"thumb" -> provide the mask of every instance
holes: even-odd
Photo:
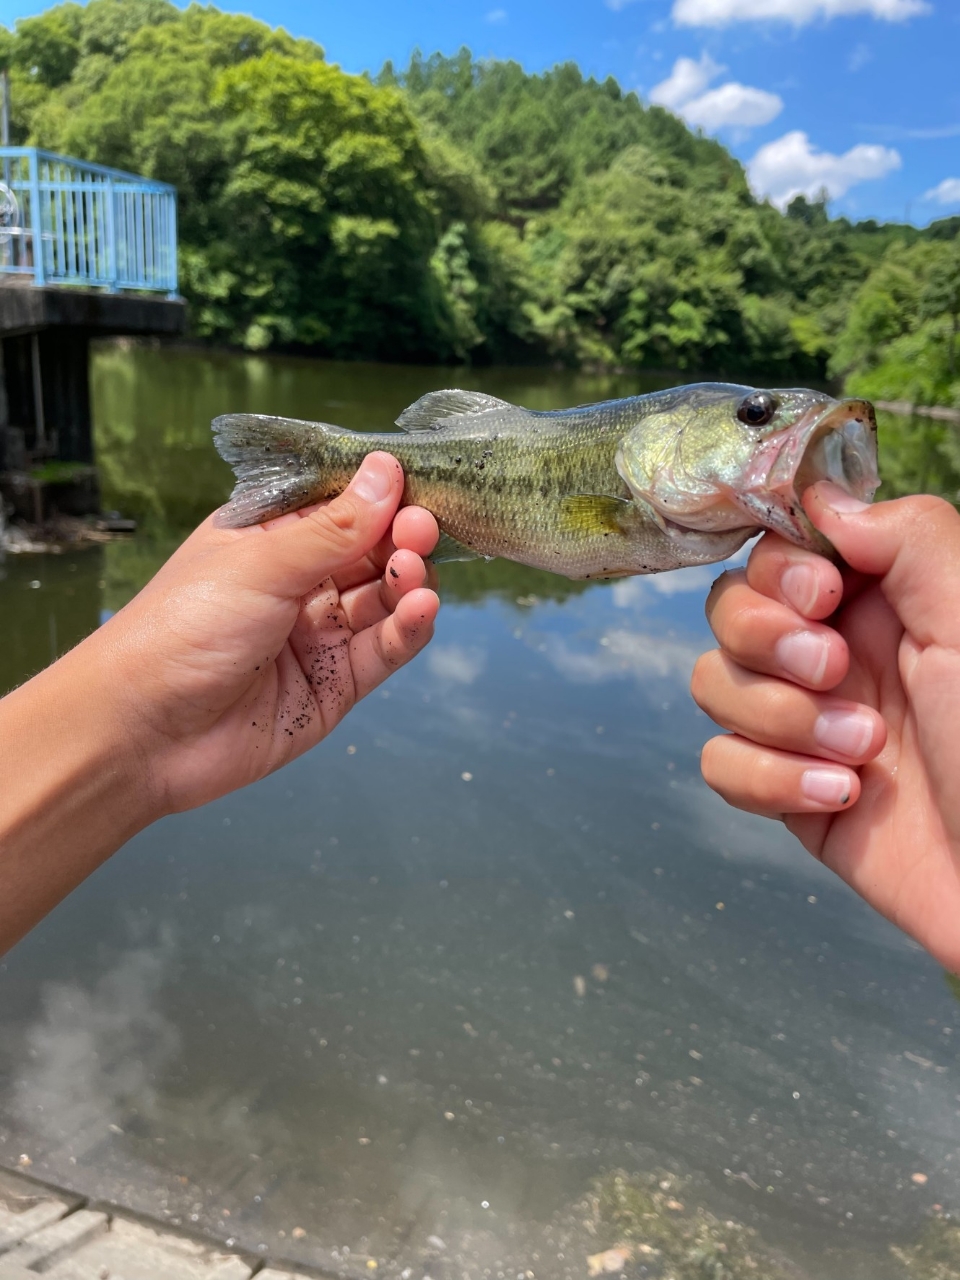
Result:
[[[960,644],[960,515],[949,502],[928,493],[874,504],[865,504],[831,482],[820,482],[803,493],[803,504],[812,523],[825,535],[852,569],[882,579],[882,591],[906,628],[922,643]]]
[[[258,530],[263,536],[245,540],[244,553],[250,557],[246,565],[274,593],[291,597],[305,595],[321,581],[360,559],[372,550],[388,531],[402,496],[404,483],[403,471],[398,461],[386,452],[371,452],[364,460],[345,491],[328,503],[278,520],[273,526]]]

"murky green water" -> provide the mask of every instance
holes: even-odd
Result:
[[[308,757],[251,789],[142,833],[0,965],[0,1164],[29,1156],[33,1174],[229,1237],[247,1247],[350,1273],[446,1277],[584,1276],[586,1255],[616,1245],[624,1234],[583,1205],[593,1180],[615,1171],[687,1178],[661,1214],[751,1225],[792,1274],[837,1280],[904,1276],[890,1244],[913,1244],[933,1206],[960,1209],[958,1005],[938,967],[805,855],[780,827],[730,811],[699,782],[697,751],[711,728],[685,692],[691,662],[709,642],[701,611],[710,570],[585,587],[497,563],[447,566],[436,642]],[[0,685],[10,687],[80,638],[135,591],[189,526],[227,493],[230,477],[208,443],[209,418],[226,409],[261,410],[381,428],[418,394],[453,380],[543,408],[638,390],[636,382],[533,371],[456,372],[105,348],[95,360],[95,408],[108,504],[142,519],[137,538],[63,556],[8,558],[2,567]],[[883,470],[898,492],[925,486],[956,495],[958,450],[952,427],[885,420]],[[721,1272],[698,1262],[683,1277],[747,1275],[732,1248]],[[636,1254],[629,1275],[664,1275],[663,1256]]]

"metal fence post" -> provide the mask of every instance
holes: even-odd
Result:
[[[112,177],[106,179],[106,197],[105,204],[106,226],[108,287],[110,292],[116,292],[118,273],[116,235],[115,194]]]
[[[174,192],[169,195],[168,203],[169,207],[169,251],[168,278],[171,288],[168,296],[174,299],[178,298],[178,261],[177,238],[177,204],[176,193]]]
[[[27,151],[30,193],[30,212],[31,234],[34,262],[34,281],[37,286],[44,286],[46,279],[42,233],[42,210],[39,177],[39,160],[36,148],[31,148]]]

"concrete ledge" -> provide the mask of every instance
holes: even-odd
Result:
[[[901,416],[925,416],[932,419],[960,423],[960,410],[946,406],[935,405],[931,406],[916,405],[908,401],[890,401],[878,400],[873,403],[877,409],[886,411]]]
[[[186,305],[183,300],[140,294],[121,293],[113,294],[98,290],[60,287],[11,286],[0,281],[0,335],[5,337],[52,328],[69,327],[86,330],[89,336],[106,335],[177,335],[183,332],[186,324]]]
[[[36,1183],[27,1178],[0,1170],[0,1255],[5,1254],[28,1236],[56,1222],[79,1207],[83,1202],[81,1197]]]
[[[361,1279],[342,1265],[325,1271],[278,1259],[265,1259],[207,1237],[104,1202],[89,1203],[85,1198],[12,1170],[0,1169],[0,1280],[36,1280],[39,1273],[51,1280],[248,1280],[255,1275],[261,1280]]]

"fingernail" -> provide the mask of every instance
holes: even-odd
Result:
[[[816,572],[811,565],[803,564],[796,564],[789,567],[783,572],[780,582],[781,593],[789,604],[802,614],[808,614],[815,606],[819,592],[819,580]]]
[[[392,474],[383,460],[369,455],[364,461],[349,486],[351,491],[364,502],[377,503],[383,500],[390,494],[392,487]]]
[[[774,646],[774,655],[778,663],[786,673],[810,684],[818,684],[823,678],[829,655],[829,645],[826,638],[808,631],[798,631],[782,637]]]
[[[859,514],[868,509],[870,505],[858,499],[839,486],[829,481],[817,483],[816,490],[816,496],[823,504],[839,514]]]
[[[813,734],[816,741],[819,745],[833,751],[856,758],[862,755],[868,747],[873,735],[873,718],[865,712],[835,709],[826,711],[820,714],[815,722]]]
[[[851,782],[848,772],[822,768],[811,768],[804,771],[801,778],[801,792],[805,799],[830,807],[847,804],[851,793]]]

